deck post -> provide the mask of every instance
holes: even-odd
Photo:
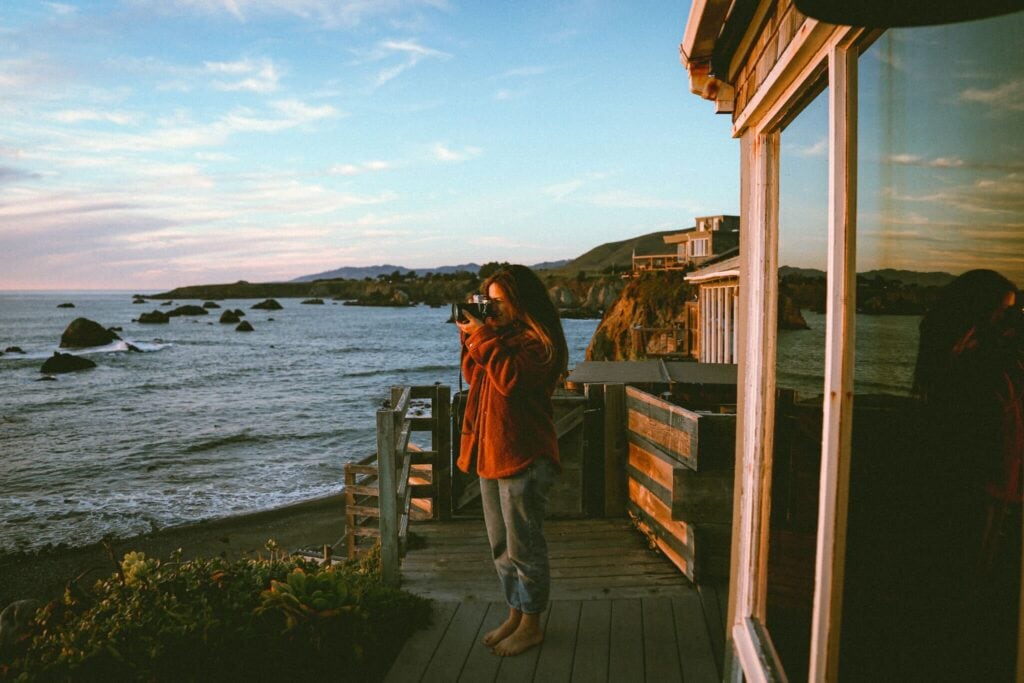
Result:
[[[435,453],[435,460],[432,469],[432,479],[435,495],[433,513],[434,519],[449,520],[452,512],[451,443],[451,418],[450,414],[451,394],[449,386],[438,384],[435,388],[431,410],[433,419],[432,449]]]
[[[379,497],[381,552],[381,564],[382,580],[387,585],[396,586],[400,583],[399,566],[399,539],[398,526],[399,520],[397,499],[396,446],[396,411],[389,407],[378,409],[376,416],[378,465],[379,469]]]
[[[626,486],[625,477],[625,426],[626,422],[625,401],[625,384],[605,384],[604,390],[604,514],[608,517],[616,517],[625,515]]]

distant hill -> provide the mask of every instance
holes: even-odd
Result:
[[[952,274],[936,271],[924,272],[896,269],[878,269],[858,273],[858,276],[865,279],[872,280],[879,278],[892,281],[897,281],[903,284],[921,287],[940,287],[946,285],[956,277]],[[784,277],[797,275],[806,278],[820,278],[824,279],[826,275],[824,271],[818,269],[787,266],[780,266],[779,271],[779,276]]]
[[[869,279],[880,278],[888,280],[896,280],[909,285],[915,285],[923,287],[941,287],[956,279],[954,275],[944,272],[921,272],[893,269],[869,270],[858,275]]]
[[[290,282],[312,282],[316,280],[329,280],[336,279],[361,280],[367,277],[374,279],[381,275],[389,275],[397,271],[403,275],[415,271],[419,276],[428,273],[450,274],[461,271],[466,271],[477,274],[481,265],[474,263],[423,269],[412,269],[402,266],[387,264],[358,267],[345,267],[310,275],[306,275],[295,278]]]
[[[345,267],[310,275],[306,275],[295,278],[290,282],[312,282],[316,280],[327,280],[336,279],[359,280],[366,278],[376,279],[380,275],[389,275],[397,271],[403,275],[414,272],[418,275],[424,275],[428,273],[447,274],[463,271],[477,274],[481,266],[475,263],[464,264],[420,269],[412,269],[402,266],[387,264],[359,267]],[[568,260],[541,262],[530,267],[535,270],[549,270],[559,268],[570,262]]]
[[[581,270],[593,273],[609,270],[613,267],[620,272],[632,269],[632,258],[634,251],[638,255],[674,253],[675,249],[666,245],[663,239],[665,235],[677,233],[681,230],[669,230],[650,233],[620,241],[605,243],[591,249],[580,256],[555,269],[561,273],[573,275]]]

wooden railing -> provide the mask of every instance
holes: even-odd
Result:
[[[392,586],[400,582],[400,557],[404,552],[410,516],[417,513],[436,518],[447,518],[451,512],[450,469],[450,387],[438,384],[432,386],[392,387],[390,399],[376,413],[377,451],[357,463],[350,463],[345,466],[346,526],[347,554],[351,559],[360,554],[360,539],[381,539],[382,580]],[[431,432],[431,443],[428,451],[410,441],[413,432]],[[429,399],[429,415],[424,414],[412,403],[418,399]]]
[[[674,270],[683,269],[690,264],[688,260],[680,260],[675,252],[670,254],[644,255],[632,257],[632,268],[634,272],[642,271],[665,270]]]

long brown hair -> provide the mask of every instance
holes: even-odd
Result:
[[[480,291],[486,295],[491,284],[498,284],[505,292],[508,305],[514,317],[522,321],[528,329],[532,331],[543,344],[547,353],[546,361],[551,362],[561,376],[567,370],[568,352],[563,329],[556,309],[543,283],[531,269],[522,265],[508,265],[501,268],[484,281]]]

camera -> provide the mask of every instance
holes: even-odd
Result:
[[[459,322],[468,322],[468,318],[462,313],[465,311],[479,320],[484,320],[490,317],[495,317],[496,313],[490,298],[487,296],[478,294],[471,297],[469,302],[455,303],[452,305],[453,311],[453,318]]]

